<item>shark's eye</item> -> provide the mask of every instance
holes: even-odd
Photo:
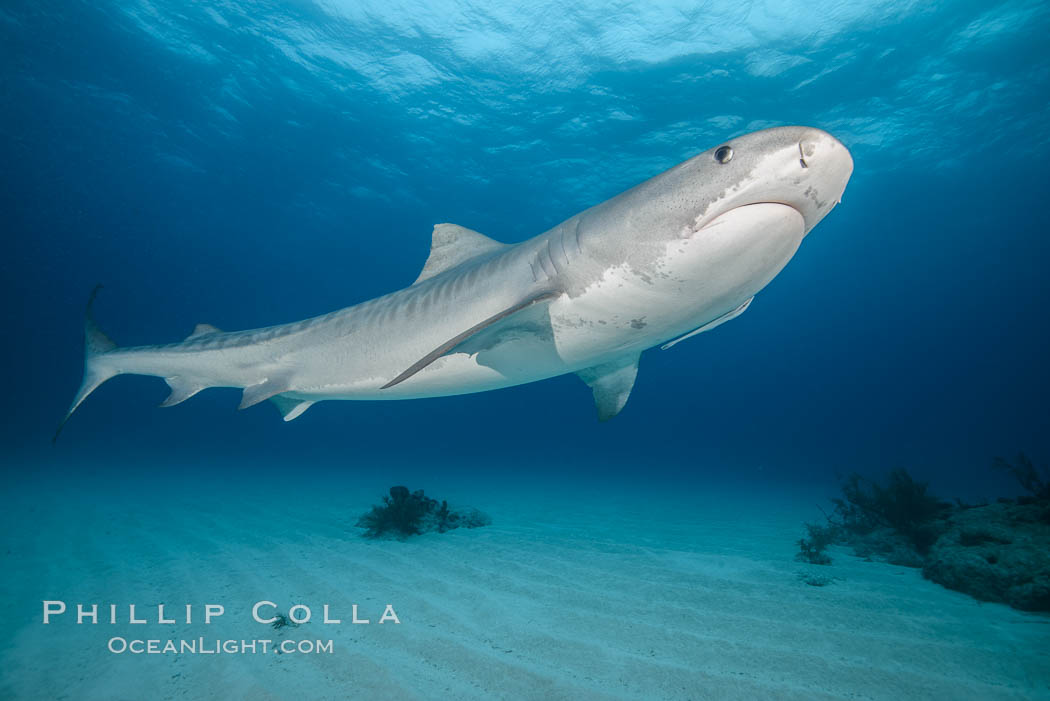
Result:
[[[727,146],[722,146],[717,149],[714,154],[715,160],[721,164],[726,164],[733,158],[733,151],[731,147]]]

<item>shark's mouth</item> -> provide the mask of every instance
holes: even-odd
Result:
[[[801,237],[806,231],[805,219],[799,210],[789,204],[774,202],[760,202],[735,207],[717,216],[702,226],[696,233],[709,231],[717,227],[729,227],[738,228],[743,232],[754,232],[763,231],[796,234]]]

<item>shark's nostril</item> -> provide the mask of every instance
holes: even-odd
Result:
[[[800,157],[800,164],[802,168],[808,168],[808,165],[805,159],[806,154],[802,144],[801,140],[798,145],[799,149]]]

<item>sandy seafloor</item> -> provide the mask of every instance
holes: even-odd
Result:
[[[533,477],[520,468],[494,482],[497,472],[443,476],[439,466],[421,466],[362,479],[360,473],[310,475],[309,469],[229,470],[202,460],[201,465],[109,469],[41,467],[18,481],[7,480],[2,514],[4,631],[0,644],[0,697],[15,699],[648,699],[1050,699],[1050,618],[976,601],[923,580],[918,571],[865,561],[837,549],[832,567],[805,566],[793,560],[802,521],[816,516],[817,493],[743,483],[704,488],[702,483],[610,483],[593,474],[578,480]],[[493,526],[399,541],[364,541],[352,523],[390,484],[398,481],[491,513]],[[334,654],[114,655],[106,644],[115,635],[131,638],[332,639]],[[176,609],[195,603],[197,620],[189,625],[75,624],[69,613],[47,626],[41,624],[41,601],[135,604],[153,618],[158,602]],[[250,619],[251,604],[261,599],[309,605],[317,618],[325,602],[342,625],[310,623],[279,633]],[[199,622],[204,603],[222,603],[227,613],[208,627]],[[827,587],[808,586],[797,577],[807,569],[838,578]],[[401,625],[375,623],[387,602],[395,607]],[[371,625],[349,624],[353,602]]]

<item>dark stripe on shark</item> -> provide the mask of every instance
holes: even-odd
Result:
[[[380,389],[387,389],[403,382],[435,361],[475,334],[504,319],[535,304],[552,300],[560,296],[561,292],[545,292],[506,309],[488,318],[454,337],[433,350],[385,385]]]
[[[181,342],[128,347],[121,349],[128,351],[158,351],[181,352],[197,352],[201,350],[221,350],[249,346],[253,344],[293,335],[310,329],[322,323],[328,322],[347,311],[340,310],[297,322],[275,326],[242,331],[226,332],[216,329],[206,332],[195,332]],[[202,326],[211,326],[200,324],[198,329]]]

